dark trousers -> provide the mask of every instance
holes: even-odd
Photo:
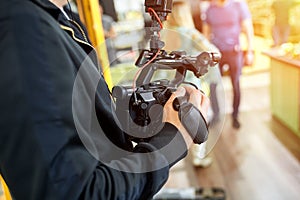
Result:
[[[243,55],[241,51],[222,51],[222,57],[219,65],[221,74],[224,75],[224,70],[222,70],[223,67],[226,63],[229,67],[229,73],[231,80],[233,91],[233,110],[232,115],[233,119],[238,117],[240,101],[241,97],[240,84],[240,78],[241,72],[243,65]],[[212,108],[214,115],[218,115],[219,113],[219,107],[217,99],[216,90],[216,84],[212,83],[210,86],[211,94],[211,96],[210,96]]]

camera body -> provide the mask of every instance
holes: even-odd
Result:
[[[142,51],[136,61],[135,65],[140,68],[140,72],[134,83],[134,87],[126,86],[115,86],[112,91],[112,95],[116,103],[116,116],[124,132],[133,140],[143,141],[150,138],[159,132],[163,125],[162,121],[163,111],[163,107],[171,96],[173,92],[177,90],[178,86],[184,83],[187,71],[191,71],[198,78],[208,72],[208,67],[215,66],[219,61],[221,57],[219,53],[203,52],[196,56],[189,56],[183,51],[175,51],[168,53],[161,49],[164,45],[163,41],[160,41],[159,32],[161,28],[159,20],[165,20],[172,7],[172,0],[145,0],[146,11],[151,9],[155,11],[156,16],[152,15],[152,22],[150,44],[150,49]],[[176,72],[173,78],[169,79],[152,80],[155,72],[162,70],[172,70]],[[179,105],[175,105],[177,108]]]
[[[117,86],[113,88],[113,96],[116,100],[116,114],[119,121],[121,125],[123,131],[127,133],[130,138],[134,140],[135,139],[142,140],[150,138],[159,132],[160,128],[162,128],[162,121],[163,107],[173,92],[177,88],[171,87],[168,80],[160,80],[158,81],[154,81],[150,83],[142,85],[136,88],[134,93],[132,87],[121,86]]]
[[[122,128],[126,132],[134,139],[144,139],[149,138],[158,133],[162,126],[163,107],[173,93],[181,84],[185,83],[186,72],[191,70],[196,77],[200,77],[208,72],[208,67],[216,65],[220,58],[220,54],[209,52],[201,52],[197,57],[189,56],[183,51],[172,52],[168,54],[163,50],[162,53],[148,65],[142,69],[135,83],[136,87],[128,86],[115,86],[113,89],[112,94],[116,101],[116,114]],[[164,79],[156,80],[152,80],[154,73],[161,70],[175,70],[175,76],[170,80]],[[146,50],[140,54],[140,58],[136,62],[136,66],[144,65],[145,63],[149,62],[151,52]],[[178,107],[180,105],[174,105]]]

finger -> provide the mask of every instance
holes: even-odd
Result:
[[[163,120],[165,122],[177,122],[175,123],[180,124],[178,116],[177,111],[174,110],[173,103],[174,99],[180,96],[184,96],[186,91],[185,90],[184,88],[180,87],[170,96],[169,100],[166,103],[164,107],[164,111]]]
[[[187,91],[191,92],[190,95],[189,102],[191,103],[199,109],[203,116],[204,116],[205,120],[207,120],[207,113],[209,108],[210,102],[209,98],[205,95],[202,91],[193,89],[193,90],[188,89],[190,90]]]
[[[207,120],[207,113],[210,105],[210,101],[208,97],[202,94],[202,100],[200,108],[200,112],[202,113],[206,120]]]
[[[203,94],[198,90],[194,89],[190,94],[189,101],[190,102],[196,106],[198,108],[199,108],[202,102],[202,98]]]
[[[210,101],[209,96],[208,98],[205,94],[201,93],[202,99],[201,103],[201,107],[206,107],[210,105]]]
[[[185,85],[183,86],[186,91],[189,95],[195,90],[197,90],[195,88],[187,85]]]
[[[202,90],[198,90],[192,87],[186,86],[185,85],[186,92],[191,96],[190,98],[191,100],[199,103],[200,100],[201,103],[197,105],[202,105],[202,102],[204,103],[203,105],[207,105],[205,104],[209,103],[209,99],[208,98]],[[203,98],[203,97],[205,97],[204,101]],[[193,93],[195,94],[192,94]],[[199,95],[201,96],[198,96]]]

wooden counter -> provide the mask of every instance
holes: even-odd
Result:
[[[300,137],[300,81],[300,61],[290,59],[281,55],[279,49],[272,49],[267,52],[262,52],[271,58],[270,67],[270,87],[271,107],[272,115],[278,119]]]

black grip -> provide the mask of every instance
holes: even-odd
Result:
[[[208,136],[208,126],[205,119],[201,113],[193,104],[189,103],[184,103],[180,105],[180,106],[178,114],[181,122],[192,138],[195,144],[200,144],[206,141]]]

